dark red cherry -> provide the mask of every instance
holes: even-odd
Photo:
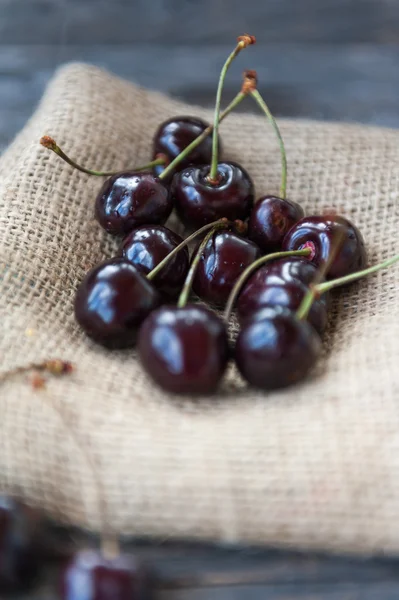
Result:
[[[156,266],[173,250],[184,240],[181,237],[169,229],[160,225],[150,225],[136,228],[124,239],[120,248],[120,252],[121,256],[133,264],[138,269],[146,275]],[[174,257],[170,261],[154,279],[153,284],[161,293],[170,298],[175,298],[180,292],[189,268],[189,254],[186,246]]]
[[[234,285],[241,273],[261,255],[259,248],[252,242],[230,231],[217,232],[211,237],[201,255],[200,261],[196,271],[192,289],[203,301],[220,306],[225,304]]]
[[[160,154],[165,154],[170,163],[175,158],[210,125],[201,119],[195,117],[185,116],[173,117],[162,123],[159,127],[154,136],[153,145],[153,158]],[[198,147],[194,149],[186,159],[182,160],[177,169],[179,171],[190,165],[201,165],[210,163],[212,155],[212,136],[208,136]],[[162,172],[165,166],[159,165],[154,168],[154,175],[159,176]],[[173,171],[167,179],[168,182],[173,178]],[[219,149],[220,147],[220,138],[219,140]]]
[[[267,276],[259,269],[248,281],[245,285],[237,301],[237,313],[241,323],[243,323],[262,308],[279,306],[284,307],[294,312],[298,309],[308,289],[304,284],[297,280],[293,280],[278,284],[267,284]],[[323,295],[321,298],[314,301],[310,310],[308,317],[309,322],[321,335],[326,327],[328,318],[327,313],[327,303],[326,299]]]
[[[78,323],[88,335],[96,341],[108,347],[121,348],[134,345],[136,337],[137,329],[150,312],[160,304],[160,296],[155,288],[132,264],[121,258],[114,258],[95,267],[88,273],[78,288],[75,299],[75,316]]]
[[[266,390],[271,390],[285,387],[297,383],[303,379],[314,365],[321,351],[321,342],[318,335],[308,322],[297,319],[294,313],[280,307],[272,308],[263,308],[243,325],[237,338],[235,349],[235,360],[238,368],[244,378],[253,386]]]
[[[187,394],[207,394],[215,391],[222,377],[228,362],[229,354],[228,340],[225,326],[219,317],[204,306],[198,305],[188,305],[184,308],[170,307],[162,307],[147,318],[141,327],[138,340],[138,351],[141,362],[145,370],[158,385],[169,392]]]
[[[314,282],[317,272],[317,267],[305,257],[294,256],[277,259],[266,263],[257,270],[248,280],[262,282],[262,284],[275,285],[279,285],[294,280],[299,281],[305,285],[308,285]]]
[[[210,184],[207,178],[211,167],[207,166],[198,167],[191,166],[176,174],[171,185],[171,195],[181,219],[186,225],[197,228],[224,217],[230,220],[245,220],[249,215],[254,200],[254,187],[252,181],[244,168],[233,162],[226,162],[218,164],[218,184]]]
[[[291,227],[304,216],[304,209],[298,204],[289,200],[273,196],[265,196],[257,201],[251,213],[248,225],[248,237],[259,246],[264,253],[272,252],[281,248],[282,242],[284,237]]]
[[[95,206],[95,214],[99,223],[107,232],[115,235],[129,233],[133,228],[145,224],[164,224],[171,213],[173,207],[167,186],[160,180],[150,173],[143,173],[125,172],[114,175],[104,183],[96,199]]]
[[[302,219],[292,227],[283,240],[283,250],[295,250],[310,246],[312,253],[309,259],[318,266],[325,263],[330,255],[332,247],[339,241],[340,248],[327,274],[327,278],[338,278],[365,268],[367,260],[366,252],[362,235],[356,226],[344,217],[309,216]],[[339,237],[342,232],[343,238]]]
[[[0,496],[0,592],[9,592],[27,587],[31,584],[38,574],[39,568],[39,558],[37,548],[37,532],[38,518],[34,511],[17,501],[4,496]]]
[[[76,553],[71,561],[66,567],[61,576],[61,600],[145,600],[145,578],[144,573],[132,555],[123,554],[110,558],[106,558],[99,552],[95,550],[86,550]]]

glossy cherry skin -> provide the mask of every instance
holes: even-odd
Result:
[[[291,227],[304,216],[304,211],[300,205],[289,200],[273,196],[265,196],[256,202],[250,216],[248,224],[248,238],[257,244],[264,253],[272,252],[280,249],[284,237]]]
[[[270,261],[266,263],[262,266],[248,279],[247,283],[250,281],[257,281],[263,285],[279,285],[294,280],[302,283],[307,286],[314,282],[317,272],[317,268],[307,257],[293,257],[286,257]]]
[[[229,349],[226,329],[220,318],[204,306],[192,304],[182,308],[164,306],[152,313],[145,321],[140,330],[138,341],[138,347],[139,357],[145,370],[158,385],[168,392],[186,394],[209,394],[216,390],[225,371],[229,357]]]
[[[144,600],[145,586],[144,574],[132,556],[124,554],[111,558],[105,558],[97,550],[86,550],[76,553],[63,572],[61,578],[61,600]]]
[[[195,117],[185,116],[178,116],[164,121],[159,127],[154,136],[153,143],[153,158],[160,154],[164,154],[170,163],[175,158],[210,125],[207,122]],[[196,148],[178,165],[177,170],[180,171],[190,165],[201,165],[210,163],[212,155],[212,136],[210,135]],[[163,172],[165,166],[159,165],[152,170],[157,177]],[[172,173],[166,180],[171,181],[174,173]],[[219,140],[219,149],[220,147],[220,138]]]
[[[230,231],[217,232],[211,237],[202,253],[196,272],[193,284],[193,291],[203,300],[211,304],[222,306],[226,303],[229,295],[240,274],[261,255],[260,249],[252,242]]]
[[[366,267],[367,259],[363,238],[357,227],[344,217],[309,216],[302,219],[292,227],[283,240],[283,250],[295,250],[309,246],[312,250],[311,260],[318,266],[326,262],[335,243],[339,240],[340,248],[327,274],[327,278],[338,278],[362,269]],[[341,240],[339,231],[344,235]]]
[[[238,299],[236,308],[240,322],[243,323],[254,314],[264,307],[274,307],[279,306],[284,307],[294,312],[298,309],[308,289],[305,285],[298,281],[293,280],[278,284],[270,284],[264,274],[257,271],[249,280],[244,287]],[[327,302],[324,296],[314,301],[308,315],[308,321],[316,330],[319,334],[323,333],[326,327],[328,319],[327,312]]]
[[[236,342],[234,357],[241,375],[253,386],[265,390],[272,390],[286,387],[295,384],[304,379],[317,360],[321,350],[321,342],[319,337],[312,326],[305,321],[300,321],[296,318],[294,313],[280,307],[274,308],[265,308],[258,312],[242,326]]]
[[[248,217],[253,204],[254,196],[254,187],[250,177],[243,167],[233,162],[226,162],[218,164],[218,171],[219,183],[211,184],[207,179],[210,169],[209,165],[200,167],[194,166],[189,167],[176,174],[171,185],[171,196],[181,219],[187,226],[198,228],[223,217],[232,220],[244,220]]]
[[[75,299],[75,316],[77,321],[89,337],[105,346],[113,348],[122,348],[134,345],[138,328],[147,315],[159,305],[161,301],[158,291],[132,264],[122,258],[114,258],[95,267],[88,273],[78,288]]]
[[[4,496],[0,496],[0,592],[9,592],[28,587],[38,575],[39,567],[39,557],[37,549],[37,533],[38,518],[31,509],[12,499]]]
[[[125,172],[114,175],[104,183],[96,199],[95,206],[95,216],[99,223],[107,232],[115,235],[128,233],[137,226],[148,224],[164,224],[172,211],[173,205],[167,186],[160,180],[150,173],[143,173]]]
[[[166,227],[159,225],[150,225],[136,228],[124,239],[120,248],[119,254],[146,275],[152,270],[173,250],[183,241],[181,237]],[[189,254],[186,246],[174,257],[170,261],[155,278],[152,282],[159,291],[168,298],[176,298],[182,287],[189,268]]]

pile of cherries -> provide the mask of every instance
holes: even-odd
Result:
[[[230,359],[234,360],[243,377],[252,385],[265,390],[288,386],[303,379],[314,364],[320,352],[322,335],[327,325],[328,289],[360,277],[366,265],[366,253],[361,232],[347,219],[335,214],[306,216],[301,206],[285,197],[286,181],[286,156],[280,131],[256,87],[256,74],[252,71],[246,72],[239,99],[251,94],[274,127],[281,148],[282,176],[280,196],[264,195],[256,200],[254,185],[248,171],[236,162],[218,160],[220,144],[218,126],[233,104],[220,114],[220,95],[227,67],[238,52],[255,41],[251,36],[242,36],[223,68],[219,84],[213,126],[195,117],[174,117],[162,123],[154,135],[152,170],[117,172],[105,181],[95,201],[95,218],[109,234],[122,237],[118,255],[91,269],[77,289],[75,301],[76,320],[89,337],[108,348],[123,348],[136,345],[141,364],[153,381],[169,392],[188,394],[206,394],[216,391]],[[185,241],[164,225],[174,210],[190,234]],[[235,299],[240,329],[234,342],[229,341],[227,329]],[[69,158],[51,138],[43,138],[42,143],[73,165],[89,173],[104,175],[81,167]],[[196,237],[199,241],[190,258],[188,246]],[[191,290],[202,303],[187,303]],[[224,318],[212,309],[226,307]]]
[[[76,294],[75,313],[77,321],[90,337],[108,347],[119,348],[134,345],[138,336],[138,353],[143,367],[152,378],[166,390],[181,393],[210,393],[216,389],[232,353],[228,340],[226,322],[213,311],[201,304],[173,305],[184,286],[190,267],[188,247],[182,247],[153,278],[150,274],[165,257],[183,243],[183,239],[163,225],[175,206],[183,224],[190,229],[211,224],[210,237],[193,251],[193,256],[201,253],[192,281],[192,290],[200,300],[218,308],[225,306],[235,284],[246,268],[266,254],[287,251],[286,256],[260,266],[244,284],[236,305],[241,327],[233,352],[238,368],[251,384],[267,389],[288,384],[303,377],[314,361],[319,349],[319,337],[326,327],[328,298],[324,296],[313,300],[307,322],[300,321],[294,316],[320,266],[328,260],[337,230],[342,230],[345,238],[338,255],[328,270],[327,277],[341,277],[365,267],[366,255],[361,234],[353,224],[341,217],[305,216],[302,208],[292,201],[274,196],[263,196],[254,203],[255,193],[252,181],[246,170],[238,164],[229,162],[218,163],[217,179],[214,183],[208,179],[211,157],[209,144],[205,144],[191,159],[192,163],[176,173],[168,187],[156,174],[129,172],[121,173],[106,180],[96,200],[96,216],[101,226],[112,234],[125,234],[118,256],[95,267],[82,282]],[[162,124],[154,137],[154,155],[158,155],[160,148],[170,161],[208,124],[189,117],[179,117]],[[292,256],[289,252],[308,248],[309,256]]]

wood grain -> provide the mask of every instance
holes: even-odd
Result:
[[[397,34],[399,26],[399,4],[394,0],[244,0],[203,0],[199,2],[182,0],[116,0],[0,0],[0,41],[5,44],[38,44],[42,43],[65,44],[123,44],[160,43],[171,46],[186,43],[193,45],[230,43],[232,38],[247,31],[269,42],[296,43],[397,43]]]
[[[374,46],[356,45],[351,46],[284,44],[260,44],[246,51],[232,67],[227,80],[224,98],[227,103],[239,87],[243,68],[252,67],[258,71],[260,90],[277,116],[294,116],[321,119],[356,121],[399,128],[399,46]],[[46,84],[59,64],[78,60],[95,64],[142,85],[161,90],[190,102],[208,105],[213,104],[216,84],[221,64],[230,49],[229,45],[211,46],[200,52],[192,46],[164,47],[160,45],[139,45],[52,46],[48,45],[28,46],[2,45],[0,55],[0,148],[5,146],[22,126],[39,100]],[[246,102],[242,109],[255,110],[250,102]]]
[[[127,550],[139,556],[155,576],[153,600],[291,600],[299,598],[305,600],[396,600],[399,596],[399,566],[396,561],[362,560],[256,549],[225,549],[204,545],[174,544],[128,546]],[[54,590],[59,577],[58,568],[51,568],[34,595],[22,596],[20,600],[57,600]],[[60,533],[59,540],[64,538]]]

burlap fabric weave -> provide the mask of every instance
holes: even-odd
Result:
[[[99,530],[103,526],[98,504],[99,486],[106,504],[109,524],[118,531],[134,535],[250,543],[364,553],[399,552],[399,268],[395,267],[336,295],[323,356],[314,374],[304,384],[280,393],[267,394],[248,389],[232,367],[217,398],[175,400],[151,384],[136,361],[135,351],[109,352],[89,341],[74,323],[72,306],[76,286],[90,267],[113,254],[118,244],[93,221],[93,199],[102,181],[73,170],[37,143],[42,134],[51,134],[78,162],[104,169],[140,164],[149,159],[152,134],[161,120],[176,114],[195,114],[209,119],[211,113],[138,88],[88,65],[73,65],[62,68],[51,83],[36,113],[0,160],[0,338],[1,370],[56,356],[70,360],[77,366],[74,375],[49,379],[45,390],[34,391],[24,376],[15,378],[0,388],[0,489],[21,495],[59,520]],[[399,132],[360,126],[284,120],[281,125],[288,152],[290,198],[303,204],[308,213],[333,207],[355,221],[363,232],[372,263],[399,252]],[[221,128],[226,157],[240,161],[253,176],[258,194],[278,192],[280,167],[277,143],[263,116],[239,115],[228,118]],[[87,455],[95,461],[100,487]]]

